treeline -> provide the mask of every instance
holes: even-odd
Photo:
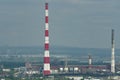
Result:
[[[25,66],[25,62],[0,62],[0,68],[15,68],[23,66]]]

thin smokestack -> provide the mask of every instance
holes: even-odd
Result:
[[[112,49],[114,46],[113,47],[114,43],[114,30],[112,28],[112,34],[111,39],[112,37],[111,42],[112,40],[111,44],[112,42]]]
[[[114,73],[115,73],[115,46],[114,33],[114,29],[112,29],[112,33],[111,38],[112,36],[111,43],[112,47],[111,50],[112,48],[111,59],[111,72]]]

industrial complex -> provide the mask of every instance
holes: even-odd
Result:
[[[100,65],[92,65],[92,59],[91,55],[89,55],[88,60],[88,65],[67,65],[67,61],[66,61],[64,66],[57,64],[59,65],[51,65],[50,60],[49,45],[49,31],[48,16],[48,3],[45,3],[45,45],[44,60],[43,75],[44,76],[56,75],[57,77],[57,75],[62,76],[78,76],[82,75],[91,76],[98,77],[102,76],[100,77],[112,76],[116,74],[115,65],[115,46],[114,33],[114,29],[112,29],[111,40],[111,47],[112,45],[111,50],[111,66],[105,65],[106,64]]]
[[[84,57],[80,57],[76,55],[76,57],[70,56],[54,56],[53,54],[51,58],[50,54],[52,54],[49,49],[50,49],[49,43],[49,11],[49,7],[48,3],[45,3],[45,25],[44,29],[45,29],[44,35],[45,40],[44,45],[44,54],[42,55],[14,55],[7,57],[9,56],[0,55],[1,61],[5,58],[12,59],[16,58],[15,59],[19,58],[21,65],[19,64],[19,66],[14,65],[11,69],[5,66],[7,64],[0,63],[0,69],[1,71],[0,76],[0,80],[12,80],[6,78],[12,78],[13,80],[17,79],[15,80],[120,80],[120,65],[118,64],[116,64],[115,55],[115,41],[114,34],[115,36],[115,31],[113,28],[111,31],[111,53],[111,57],[109,61],[102,61],[102,58],[98,56],[98,57],[92,55],[92,53],[91,53]],[[18,63],[17,60],[16,63],[12,63],[12,65],[11,64],[12,61],[8,60],[9,61],[11,66]],[[100,61],[94,58],[99,58],[97,57],[101,58],[101,61]],[[42,59],[41,62],[38,60]],[[31,61],[29,61],[29,57]],[[14,76],[15,79],[13,79]],[[22,62],[23,60],[23,64]],[[83,59],[85,60],[82,60]]]

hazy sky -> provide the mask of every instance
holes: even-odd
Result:
[[[82,47],[93,48],[110,48],[111,46],[111,29],[115,29],[115,34],[116,48],[120,48],[120,0],[46,0],[47,1],[49,2],[49,14],[50,34],[50,46],[56,45],[59,46]],[[44,14],[44,6],[45,0],[6,0],[0,0],[0,46],[44,46]]]

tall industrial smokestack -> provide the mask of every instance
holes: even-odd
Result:
[[[114,34],[114,30],[112,28],[112,37],[111,35],[112,39],[111,40],[112,48],[111,61],[111,72],[114,73],[115,73],[115,47]]]
[[[48,17],[48,3],[45,3],[45,43],[44,47],[45,45],[44,58],[44,66],[43,75],[46,76],[50,75],[50,61],[49,48],[49,30]]]

